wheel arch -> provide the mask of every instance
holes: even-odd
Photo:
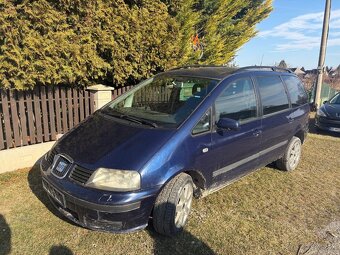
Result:
[[[300,129],[300,130],[295,133],[294,136],[300,139],[302,145],[304,143],[305,139],[306,136],[304,131]]]
[[[185,173],[191,176],[192,180],[196,187],[203,190],[206,189],[206,180],[202,173],[200,171],[194,170],[190,170],[186,171],[182,171]]]

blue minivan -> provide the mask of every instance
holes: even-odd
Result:
[[[104,106],[62,137],[43,158],[40,164],[43,186],[52,203],[65,216],[78,224],[90,229],[113,232],[125,232],[143,229],[151,222],[158,233],[171,236],[181,231],[187,222],[191,207],[193,197],[200,198],[223,187],[261,167],[274,162],[280,170],[290,171],[296,168],[300,160],[301,146],[305,139],[308,129],[309,107],[305,90],[299,78],[288,70],[274,67],[250,67],[240,68],[195,66],[174,69],[157,75],[142,82],[126,93]]]

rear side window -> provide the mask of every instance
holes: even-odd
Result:
[[[292,76],[282,76],[283,79],[287,86],[288,92],[289,93],[292,105],[292,107],[295,107],[306,104],[308,102],[307,95],[304,89],[303,85],[300,80],[296,77]]]
[[[263,110],[263,114],[266,115],[281,111],[289,108],[289,103],[287,95],[283,84],[279,76],[263,76],[261,77],[256,77],[259,88],[262,104]]]
[[[216,121],[217,121],[221,118],[227,118],[236,120],[242,122],[252,119],[257,117],[257,106],[255,93],[254,88],[252,82],[250,78],[244,78],[231,82],[218,98],[217,98],[215,103]]]

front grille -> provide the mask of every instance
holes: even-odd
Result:
[[[75,165],[75,166],[71,172],[70,177],[69,175],[70,179],[71,179],[81,184],[85,184],[88,180],[92,174],[94,172],[91,170],[89,170],[85,168],[81,167],[77,165]]]
[[[54,158],[54,157],[57,153],[58,152],[54,149],[52,149],[49,153],[48,151],[48,155],[47,159],[46,159],[50,166],[53,162]]]
[[[45,161],[44,157],[41,161],[41,167],[43,171],[46,171],[50,165],[46,159]]]
[[[47,157],[42,159],[41,164],[43,170],[45,171],[52,165],[54,158],[54,157],[57,153],[58,152],[54,149],[53,149],[47,153]]]

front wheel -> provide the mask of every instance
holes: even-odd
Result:
[[[182,173],[175,177],[168,183],[167,183],[158,196],[155,203],[153,214],[153,224],[154,228],[158,233],[169,236],[173,236],[182,231],[187,221],[191,208],[192,201],[193,197],[193,184],[192,179],[188,174]]]
[[[300,160],[301,154],[301,140],[297,137],[294,136],[289,143],[285,152],[285,153],[282,158],[281,158],[276,161],[276,165],[280,170],[289,171],[296,169]]]

